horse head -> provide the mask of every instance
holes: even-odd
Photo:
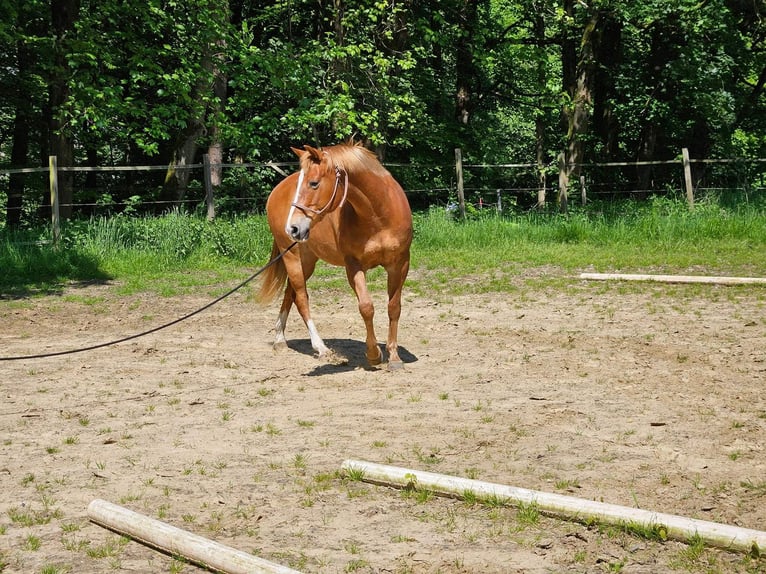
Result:
[[[306,145],[303,150],[291,148],[300,160],[300,171],[293,200],[285,224],[285,231],[293,240],[303,242],[308,240],[311,226],[322,219],[329,212],[340,207],[345,201],[348,189],[348,177],[342,169],[332,164],[327,153],[313,147]],[[343,192],[339,194],[341,180],[343,180]]]

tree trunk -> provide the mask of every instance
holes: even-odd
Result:
[[[535,114],[535,131],[536,159],[538,178],[538,189],[536,205],[536,209],[543,209],[546,201],[546,153],[545,136],[546,128],[544,114],[545,105],[542,96],[538,98]],[[545,54],[545,24],[542,7],[535,5],[534,31],[537,48],[540,54]],[[537,81],[540,86],[545,86],[547,81],[547,69],[546,60],[538,55],[537,62]]]
[[[15,98],[15,115],[13,125],[13,141],[11,151],[11,166],[16,167],[23,167],[29,164],[29,136],[32,126],[32,108],[30,100],[27,94],[23,93],[32,60],[32,55],[25,41],[20,39],[17,43],[17,57],[18,81],[16,85],[19,91]],[[11,229],[19,228],[21,221],[26,174],[20,173],[10,175],[8,187],[6,218],[6,226]],[[21,30],[24,23],[20,21],[19,26]]]
[[[600,32],[595,35],[595,59],[598,64],[594,70],[593,132],[597,135],[603,146],[603,155],[602,160],[611,161],[619,161],[619,122],[614,112],[613,103],[618,94],[615,85],[616,74],[622,58],[622,23],[616,20],[611,12],[606,12],[601,15],[602,24],[599,25]]]
[[[167,171],[162,193],[160,198],[162,202],[170,202],[177,207],[185,200],[191,170],[187,166],[193,164],[198,148],[197,140],[204,133],[203,124],[199,121],[193,121],[191,125],[179,136],[178,144],[173,148],[170,164]]]
[[[50,127],[49,135],[50,155],[57,155],[59,167],[72,167],[74,159],[74,146],[65,129],[64,107],[69,95],[67,83],[70,75],[66,52],[66,46],[78,17],[80,5],[79,0],[51,0],[51,19],[54,38],[53,63],[52,72],[49,80],[48,123]],[[59,190],[60,214],[62,219],[68,219],[72,213],[73,189],[73,172],[60,172],[59,177]]]
[[[455,118],[459,125],[464,128],[468,126],[475,106],[477,75],[477,69],[474,61],[471,43],[478,26],[478,2],[471,0],[461,0],[458,18],[460,26],[460,31],[457,42],[455,55],[456,83]]]
[[[592,100],[592,86],[595,69],[594,45],[599,18],[599,12],[593,12],[588,20],[579,43],[579,52],[573,37],[568,37],[564,40],[562,53],[564,88],[570,98],[563,108],[563,113],[567,131],[565,148],[559,156],[559,209],[566,213],[568,200],[568,189],[572,180],[578,181],[584,156],[584,146],[583,137],[588,131],[588,125]],[[573,0],[566,0],[568,14],[573,15]]]
[[[219,123],[225,108],[227,96],[227,78],[221,66],[226,50],[226,39],[219,39],[213,45],[209,46],[209,53],[205,58],[204,66],[209,70],[213,80],[212,88],[213,98],[207,112],[210,142],[208,148],[208,154],[211,167],[211,183],[213,187],[219,187],[222,182],[223,147],[221,139],[221,132]],[[215,12],[220,20],[219,24],[221,28],[225,28],[228,24],[229,17],[228,2],[221,2],[224,6]]]

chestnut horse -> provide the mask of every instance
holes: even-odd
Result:
[[[311,316],[306,285],[319,259],[346,269],[347,278],[357,297],[359,310],[366,326],[366,356],[371,366],[384,361],[373,328],[374,307],[366,284],[366,271],[381,265],[387,273],[389,331],[386,345],[389,369],[403,366],[398,353],[397,339],[403,285],[409,269],[412,234],[412,217],[408,201],[401,187],[370,151],[358,144],[348,143],[319,149],[306,145],[304,150],[292,148],[300,160],[300,171],[288,176],[273,189],[266,204],[268,222],[273,236],[272,259],[289,248],[279,261],[269,267],[262,277],[259,298],[262,302],[273,300],[287,280],[283,299],[276,324],[275,348],[286,346],[285,327],[290,309],[294,303],[309,332],[312,347],[320,357],[331,353],[319,335]]]

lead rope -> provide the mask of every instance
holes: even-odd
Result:
[[[268,268],[277,262],[298,243],[294,241],[289,247],[244,281],[224,294],[202,307],[194,311],[172,321],[146,331],[111,341],[81,348],[62,351],[21,356],[0,357],[0,361],[7,361],[24,360],[46,358],[74,354],[106,347],[114,345],[135,339],[157,332],[186,320],[208,309],[234,293],[252,281]]]

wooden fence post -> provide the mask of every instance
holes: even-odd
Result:
[[[61,238],[60,217],[60,212],[58,186],[58,181],[57,156],[49,156],[49,173],[50,193],[51,215],[53,246],[58,247]]]
[[[682,148],[682,153],[684,173],[687,202],[690,210],[694,208],[694,198],[693,183],[690,162],[690,157],[688,148]]]
[[[456,173],[457,185],[457,192],[460,212],[462,220],[466,218],[466,213],[464,191],[462,155],[461,148],[455,148]]]
[[[215,209],[210,161],[209,154],[203,154],[203,176],[206,193],[207,217],[207,221],[213,221],[215,217]]]
[[[581,203],[584,207],[585,206],[587,201],[586,193],[585,176],[580,176],[581,194]]]

